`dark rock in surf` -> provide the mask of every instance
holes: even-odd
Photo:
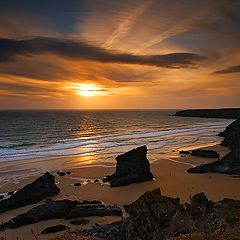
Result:
[[[219,158],[219,154],[215,151],[211,150],[207,150],[197,149],[195,150],[193,150],[191,154],[193,156],[201,157],[206,158]]]
[[[60,190],[56,185],[55,183],[54,176],[48,172],[45,173],[45,174],[35,180],[31,183],[25,186],[21,189],[15,192],[10,198],[0,201],[0,212],[2,212],[31,204],[36,203],[45,198],[50,197],[57,195],[60,191]]]
[[[41,232],[41,234],[45,234],[54,233],[67,230],[70,228],[65,225],[59,224],[60,225],[56,225],[54,226],[48,227]]]
[[[103,181],[107,181],[110,182],[110,186],[113,187],[128,185],[128,184],[142,182],[146,181],[153,180],[153,175],[150,170],[150,164],[148,160],[146,155],[147,153],[147,148],[146,146],[143,146],[136,148],[116,157],[117,164],[115,174],[114,172],[111,176],[107,176]]]

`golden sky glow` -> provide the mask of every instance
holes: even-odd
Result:
[[[18,0],[7,1],[3,0],[0,7],[0,20],[1,24],[0,33],[0,109],[25,109],[68,108],[80,109],[149,108],[199,108],[239,107],[240,99],[240,2],[233,0],[183,0],[179,1],[151,0],[108,1],[104,0],[82,0],[76,1],[68,0],[36,1]]]

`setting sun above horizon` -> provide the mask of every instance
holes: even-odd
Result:
[[[84,97],[93,97],[99,95],[99,93],[101,90],[101,88],[93,84],[76,84],[75,89],[76,94],[81,96]]]

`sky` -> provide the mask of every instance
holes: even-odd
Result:
[[[130,0],[126,1],[106,0],[0,0],[0,109],[170,109],[203,108],[240,107],[240,0]]]

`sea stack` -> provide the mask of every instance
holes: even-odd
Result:
[[[151,173],[149,160],[147,158],[147,147],[146,145],[139,147],[138,147],[116,157],[117,164],[115,173],[114,173],[110,176],[106,176],[102,181],[109,182],[111,187],[114,187],[128,185],[132,183],[144,182],[145,181],[153,180],[153,174]]]

